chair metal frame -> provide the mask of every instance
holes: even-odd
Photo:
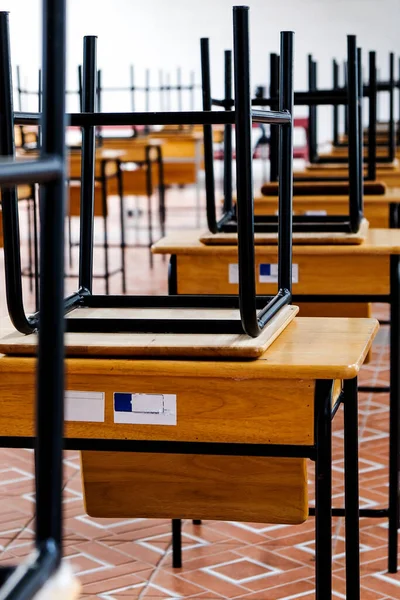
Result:
[[[371,142],[370,129],[375,126],[375,133],[374,137],[376,146],[387,147],[387,154],[384,156],[375,154],[375,163],[382,164],[391,163],[395,160],[396,152],[396,141],[394,107],[394,94],[397,83],[395,81],[394,71],[395,57],[394,53],[389,53],[389,80],[386,82],[378,81],[376,69],[372,75],[371,66],[369,62],[369,83],[362,86],[362,96],[369,99],[369,108],[368,141],[367,148]],[[381,143],[376,142],[376,130],[378,98],[381,93],[389,93],[389,126],[387,142]],[[323,165],[333,163],[348,163],[348,157],[344,156],[319,156],[317,149],[317,121],[316,116],[309,114],[315,133],[314,137],[310,141],[310,162]],[[339,123],[338,106],[333,106],[333,145],[337,147],[347,147],[347,143],[343,143],[339,142]],[[339,80],[339,66],[337,62],[333,60],[333,89],[340,89],[338,82]],[[368,151],[367,158],[363,161],[367,164],[368,174],[365,180],[371,180],[370,174],[371,164],[370,154]],[[374,103],[375,119],[371,121],[371,103]],[[374,77],[374,85],[371,84],[371,77]],[[316,73],[313,82],[316,86]],[[316,69],[316,64],[313,60],[314,69]],[[361,129],[363,131],[362,122]]]
[[[388,147],[388,155],[377,157],[377,162],[385,163],[391,162],[395,159],[396,143],[396,126],[394,112],[394,93],[396,89],[400,90],[400,60],[399,58],[398,69],[399,73],[396,80],[394,72],[395,60],[394,53],[389,53],[389,79],[380,81],[376,75],[377,80],[376,89],[378,94],[385,92],[389,92],[389,102],[388,141],[376,141],[377,147]],[[334,147],[347,147],[347,142],[340,141],[339,124],[339,115],[338,106],[333,107],[333,136],[332,138]],[[333,59],[332,67],[333,79],[333,88],[340,88],[340,67],[337,61]],[[371,92],[368,85],[364,85],[363,92],[365,97],[369,97]],[[397,135],[397,145],[400,141],[400,128],[398,128]],[[337,157],[341,159],[336,162],[343,162],[342,157]],[[378,97],[376,104],[378,113]],[[400,113],[400,104],[399,106],[399,115]],[[378,123],[378,117],[375,122]],[[399,101],[400,99],[400,91],[399,93]],[[322,162],[322,158],[318,159]]]
[[[0,100],[0,184],[2,188],[2,206],[6,229],[12,223],[18,229],[16,185],[35,182],[41,184],[41,217],[42,227],[40,260],[41,264],[40,301],[42,308],[38,347],[36,410],[36,504],[35,549],[21,566],[0,568],[0,599],[31,599],[59,568],[62,554],[62,463],[64,416],[63,411],[64,379],[64,254],[63,249],[65,198],[65,53],[66,46],[65,23],[65,0],[43,0],[43,109],[40,123],[42,139],[40,158],[36,160],[16,161],[14,156],[12,88],[11,77],[2,77]],[[11,72],[8,12],[0,12],[0,70],[3,75]],[[13,257],[20,265],[20,256]]]
[[[359,80],[360,76],[359,61],[355,36],[348,36],[347,40],[348,62],[350,75],[348,89],[332,90],[313,90],[306,92],[294,92],[294,105],[312,106],[317,104],[332,105],[347,105],[351,116],[349,137],[350,151],[350,161],[349,168],[350,176],[349,215],[294,215],[293,220],[293,232],[333,232],[356,233],[359,229],[363,216],[362,163],[363,142],[360,124],[360,89]],[[229,142],[225,149],[225,174],[224,185],[225,197],[222,216],[218,221],[216,216],[212,145],[205,140],[204,157],[206,172],[207,213],[209,230],[213,233],[220,232],[238,232],[237,214],[232,198],[232,183],[228,166],[232,159],[232,150]],[[270,107],[274,112],[277,108],[277,91],[280,79],[279,72],[281,59],[275,53],[271,57],[271,79],[270,98],[253,98],[252,106]],[[284,175],[282,171],[282,153],[276,131],[271,127],[270,145],[271,181],[278,180],[281,188]],[[224,108],[227,113],[238,103],[227,96],[222,100],[212,99],[210,88],[203,76],[203,107],[215,105]],[[256,232],[277,232],[279,220],[279,215],[255,215],[254,220]],[[207,52],[202,51],[202,64],[203,74],[210,70]],[[229,69],[225,69],[226,91],[229,87]],[[229,128],[231,124],[227,123],[226,137],[229,141]]]
[[[212,111],[210,107],[198,112],[124,113],[97,113],[93,111],[68,115],[69,124],[83,128],[82,164],[81,210],[79,289],[64,300],[64,315],[82,307],[115,308],[127,307],[166,308],[239,308],[240,319],[223,320],[192,318],[187,320],[158,318],[148,319],[101,319],[96,317],[83,319],[66,319],[67,331],[94,332],[210,333],[243,333],[256,338],[275,314],[291,301],[292,273],[292,195],[293,181],[292,148],[293,71],[293,32],[281,33],[281,78],[280,111],[251,110],[250,90],[248,13],[240,10],[234,12],[236,110],[227,112]],[[211,125],[221,123],[235,124],[238,138],[237,176],[239,259],[239,294],[237,298],[216,296],[195,296],[188,298],[165,296],[112,296],[92,294],[93,264],[94,151],[95,141],[94,127],[108,125],[157,125],[173,124],[180,125],[203,124],[205,144],[212,134]],[[281,141],[280,152],[282,169],[280,195],[278,289],[276,296],[263,298],[260,311],[260,300],[256,297],[253,199],[252,188],[251,121],[281,126]],[[4,226],[4,242],[7,300],[9,314],[15,328],[26,335],[38,330],[42,319],[43,305],[34,315],[27,317],[24,310],[22,294],[17,206],[15,193],[11,193],[7,201],[8,209],[3,212]],[[13,155],[13,137],[14,124],[29,123],[38,125],[40,114],[12,113],[12,97],[11,69],[5,65],[2,75],[8,82],[8,94],[1,99],[7,106],[10,117],[0,130],[0,139],[6,133],[10,141],[10,147],[3,149],[3,154]],[[84,82],[92,88],[92,100],[94,100],[96,83],[95,38],[90,38],[84,57]]]

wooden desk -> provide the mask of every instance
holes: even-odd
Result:
[[[87,509],[93,515],[179,516],[192,515],[223,519],[229,518],[284,523],[302,522],[308,515],[305,457],[316,459],[317,512],[316,567],[318,571],[317,599],[331,599],[331,549],[327,541],[331,536],[331,419],[338,407],[333,402],[334,379],[345,380],[345,434],[350,443],[346,445],[346,502],[347,570],[349,587],[358,585],[358,530],[357,389],[355,379],[377,331],[377,322],[372,319],[300,319],[293,321],[259,360],[250,361],[149,360],[68,358],[66,362],[67,390],[79,390],[78,406],[67,402],[66,447],[83,450],[82,463]],[[33,442],[35,371],[35,358],[5,357],[0,360],[0,436],[5,444],[28,446]],[[131,418],[121,420],[114,395],[121,392],[175,396],[176,408],[174,426],[135,423]],[[82,419],[82,392],[99,391],[103,398],[95,412],[93,403]]]
[[[164,180],[166,185],[179,185],[196,184],[196,223],[199,227],[201,206],[200,197],[201,192],[200,187],[199,175],[201,168],[204,168],[202,163],[203,157],[202,144],[203,146],[203,135],[202,131],[180,132],[179,130],[171,131],[166,128],[151,135],[151,137],[160,138],[165,142],[162,149],[164,166]]]
[[[357,246],[306,246],[294,245],[293,250],[293,302],[300,306],[300,315],[311,314],[327,315],[340,313],[350,315],[370,302],[384,302],[391,306],[390,353],[391,357],[390,384],[390,436],[389,517],[389,567],[392,573],[397,569],[397,516],[399,508],[398,490],[399,486],[399,460],[398,451],[400,435],[399,428],[400,377],[400,231],[393,229],[370,229],[366,242]],[[199,242],[200,230],[167,237],[157,243],[153,249],[154,253],[171,254],[169,278],[169,294],[237,294],[237,246],[205,246]],[[277,265],[277,246],[256,246],[256,267],[257,293],[261,295],[276,293],[277,283],[265,282],[265,266]]]
[[[109,280],[112,275],[121,272],[122,278],[122,290],[124,294],[126,290],[125,247],[124,202],[120,163],[125,154],[124,150],[106,149],[97,149],[95,157],[94,215],[103,218],[104,277],[105,281],[105,293],[109,294]],[[118,187],[121,233],[120,249],[121,253],[121,267],[110,272],[109,261],[108,224],[107,215],[108,217],[107,200],[110,193],[109,182],[113,180],[119,182]],[[69,152],[69,217],[80,215],[81,173],[81,150]],[[71,226],[69,226],[70,267],[72,264],[72,253]]]
[[[381,195],[364,195],[364,214],[370,224],[370,228],[387,228],[393,226],[397,226],[395,217],[397,208],[400,203],[400,187],[398,188],[389,188],[385,194]],[[349,204],[348,197],[343,195],[333,196],[329,195],[313,196],[300,196],[294,195],[293,201],[294,213],[296,215],[318,214],[337,215],[348,214],[349,208]],[[278,206],[278,201],[277,197],[269,196],[261,196],[254,199],[254,211],[256,215],[270,215],[277,214]]]
[[[104,218],[107,216],[107,201],[104,202],[103,194],[104,180],[116,180],[119,168],[119,161],[123,158],[125,154],[124,150],[106,149],[97,149],[95,157],[95,191],[94,216],[100,216]],[[70,216],[80,216],[80,201],[81,159],[81,151],[72,151],[69,155],[69,180],[73,184],[69,186],[69,212]],[[106,196],[110,193],[107,186]]]

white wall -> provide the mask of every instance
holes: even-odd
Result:
[[[102,69],[104,85],[129,85],[129,64],[134,63],[137,82],[144,81],[144,68],[150,67],[156,84],[158,68],[170,70],[174,79],[176,66],[182,67],[185,79],[189,77],[189,71],[195,68],[200,82],[199,37],[209,37],[211,46],[213,95],[217,96],[222,93],[223,69],[223,50],[232,47],[232,4],[239,4],[228,0],[68,0],[68,86],[76,89],[76,66],[81,60],[83,35],[98,35],[98,64]],[[358,42],[363,48],[365,65],[367,60],[366,52],[371,49],[377,50],[382,76],[387,76],[388,51],[400,52],[400,0],[249,0],[251,25],[252,77],[253,85],[264,83],[268,69],[268,52],[279,50],[279,31],[287,28],[296,32],[295,89],[306,89],[306,56],[311,52],[319,62],[318,82],[322,86],[329,86],[331,82],[331,58],[344,60],[346,52],[346,34],[353,33],[358,36]],[[40,61],[40,0],[2,0],[1,10],[10,10],[13,65],[20,64],[25,78],[31,87],[37,86],[37,71]],[[110,96],[104,108],[108,110],[115,101],[119,110],[129,110],[129,98]],[[330,109],[321,108],[320,112],[322,123],[322,136],[329,137]]]

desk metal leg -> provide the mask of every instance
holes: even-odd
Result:
[[[148,150],[146,149],[147,154],[146,167],[146,186],[147,198],[148,230],[148,240],[149,254],[150,268],[153,269],[154,260],[151,248],[153,244],[152,219],[152,179],[151,160],[148,154]]]
[[[172,519],[172,562],[173,568],[181,568],[182,564],[182,551],[181,528],[181,519]]]
[[[345,534],[346,556],[346,597],[352,600],[360,600],[360,562],[359,539],[359,485],[358,462],[358,409],[357,378],[344,382],[344,453],[345,475]]]
[[[120,223],[121,245],[121,263],[122,285],[122,290],[123,294],[126,294],[126,270],[125,251],[126,247],[125,238],[125,214],[124,201],[123,178],[123,174],[120,161],[118,161],[118,170],[117,174],[118,188],[118,192],[120,204]]]
[[[105,161],[102,161],[101,166],[101,178],[102,200],[103,225],[104,231],[104,261],[105,293],[107,295],[109,295],[109,259],[108,254],[109,250],[108,237],[108,230],[107,207],[107,199],[106,180]]]
[[[171,255],[169,264],[168,273],[168,295],[177,295],[177,255]]]
[[[316,425],[315,430],[316,459],[315,464],[315,490],[316,494],[315,507],[315,550],[316,572],[316,600],[330,600],[332,596],[332,466],[331,413],[333,382],[329,381],[318,380],[316,383],[315,396]]]
[[[158,175],[158,181],[159,203],[159,207],[160,223],[161,233],[162,237],[165,237],[166,207],[165,204],[165,195],[164,174],[163,161],[162,156],[162,152],[161,147],[157,147],[157,153]]]
[[[391,312],[390,317],[391,321],[390,334],[390,426],[389,441],[390,445],[389,456],[389,548],[388,569],[390,573],[396,573],[398,568],[398,558],[397,554],[398,542],[399,512],[399,463],[400,446],[399,442],[400,414],[400,261],[398,256],[390,256],[391,298]]]
[[[32,186],[33,210],[33,223],[34,245],[33,249],[34,253],[34,269],[35,291],[35,308],[38,312],[40,308],[39,301],[39,250],[38,227],[38,210],[39,190],[38,186]]]

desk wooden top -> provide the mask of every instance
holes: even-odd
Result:
[[[183,377],[237,379],[311,379],[349,379],[357,376],[379,328],[377,319],[359,318],[301,318],[296,317],[258,360],[250,361],[214,360],[160,360],[100,358],[67,358],[66,365],[69,373],[104,376],[129,374],[133,376],[140,373],[140,377]],[[0,361],[0,378],[13,374],[33,372],[36,366],[36,358],[2,357]]]
[[[310,171],[323,169],[328,171],[332,170],[334,171],[338,169],[348,169],[348,165],[341,163],[311,163],[306,165],[306,171]],[[399,168],[399,163],[396,158],[392,163],[377,163],[377,173],[394,172],[398,172]],[[294,176],[298,175],[295,171]]]
[[[306,255],[345,255],[349,256],[370,255],[383,255],[400,254],[400,230],[392,229],[370,229],[367,234],[365,243],[358,245],[293,245],[293,256]],[[180,231],[165,237],[152,246],[152,251],[156,254],[197,255],[216,255],[221,254],[233,256],[237,256],[237,246],[219,246],[206,245],[200,242],[200,238],[204,230]],[[277,244],[255,246],[257,255],[277,254]]]

